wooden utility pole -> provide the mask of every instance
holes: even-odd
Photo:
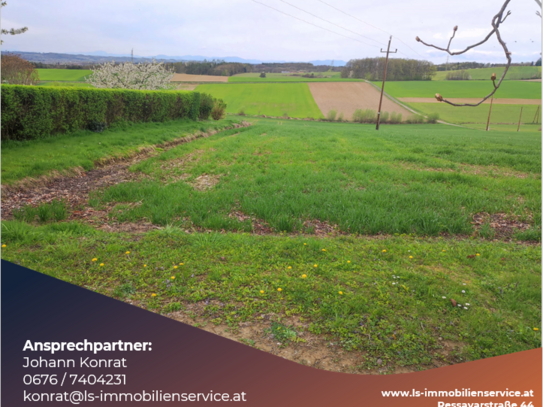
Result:
[[[376,130],[379,130],[382,102],[384,91],[386,78],[387,68],[389,56],[390,53],[397,53],[397,48],[394,52],[390,52],[390,48],[392,36],[390,36],[386,53],[387,54],[385,63],[383,79],[382,88],[380,98],[379,106],[377,115],[377,119]],[[384,52],[381,48],[381,53],[385,53]]]
[[[541,107],[542,106],[538,105],[534,118],[532,122],[533,123],[537,124],[539,119],[539,112]]]
[[[517,131],[518,133],[520,128],[522,115],[523,107],[521,107],[520,115],[519,120]]]
[[[493,101],[493,97],[492,95],[490,106],[488,118],[486,131],[489,131],[489,126],[491,114]]]

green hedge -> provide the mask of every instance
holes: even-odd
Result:
[[[13,139],[35,139],[47,137],[51,135],[82,129],[101,127],[120,121],[143,122],[158,122],[186,118],[194,120],[210,118],[207,103],[208,95],[190,91],[147,91],[108,89],[58,88],[33,86],[1,85],[1,136],[2,140]]]

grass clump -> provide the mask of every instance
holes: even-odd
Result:
[[[430,113],[427,117],[427,123],[434,124],[439,120],[439,113]]]
[[[375,123],[377,114],[375,110],[369,109],[361,110],[363,109],[359,109],[355,110],[352,116],[352,120],[353,122],[364,123]]]

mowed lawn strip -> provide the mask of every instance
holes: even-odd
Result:
[[[76,69],[37,69],[40,80],[45,81],[84,81],[88,75],[92,74],[92,70]]]
[[[474,107],[457,107],[449,105],[445,103],[436,103],[407,103],[410,107],[426,115],[433,113],[438,113],[441,120],[453,123],[487,123],[490,105],[484,104]],[[541,124],[541,109],[536,105],[508,105],[494,104],[492,108],[490,123],[504,123],[517,124],[520,118],[522,123],[531,124],[537,116],[537,122]],[[541,125],[534,126],[536,131],[542,126]],[[520,115],[522,107],[522,118]]]
[[[466,240],[461,241],[402,237],[383,239],[358,239],[353,237],[319,238],[214,233],[189,235],[183,230],[171,227],[137,236],[101,232],[75,223],[60,223],[38,227],[16,222],[2,222],[2,258],[69,282],[162,314],[178,312],[191,314],[187,306],[198,305],[198,322],[227,326],[241,340],[240,327],[252,327],[255,332],[253,345],[259,347],[264,341],[270,324],[265,315],[285,329],[293,318],[304,323],[292,328],[289,337],[277,333],[274,341],[285,347],[297,341],[320,337],[347,351],[357,351],[356,372],[379,368],[388,372],[403,366],[416,370],[495,356],[541,347],[541,300],[540,247],[507,243]]]
[[[223,128],[239,122],[241,120],[230,120],[199,122],[187,120],[182,120],[163,123],[118,124],[100,133],[96,133],[89,131],[81,131],[53,137],[41,140],[23,141],[2,141],[2,184],[9,184],[27,177],[36,177],[47,174],[54,170],[59,171],[68,170],[75,167],[81,167],[86,170],[93,168],[96,161],[110,157],[125,157],[135,153],[140,149],[183,137],[196,132]]]
[[[392,96],[397,98],[408,97],[420,97],[433,98],[437,92],[445,98],[482,98],[492,92],[493,88],[491,79],[483,81],[390,81],[386,83],[385,91]],[[531,99],[541,99],[541,82],[517,81],[503,81],[495,95],[496,98]],[[381,88],[382,82],[372,82]]]
[[[256,115],[281,116],[285,114],[291,117],[304,118],[308,117],[315,118],[324,118],[318,107],[306,83],[280,84],[263,84],[217,84],[201,85],[196,88],[196,91],[211,94],[213,97],[223,99],[227,104],[227,113],[237,113],[243,110],[245,114]]]
[[[221,133],[209,138],[182,145],[136,164],[130,170],[146,174],[146,181],[121,183],[94,195],[92,202],[97,207],[107,203],[118,203],[120,210],[111,215],[120,222],[133,222],[147,219],[156,224],[222,230],[253,231],[251,221],[231,215],[237,212],[260,219],[274,231],[314,233],[316,219],[337,226],[344,232],[365,234],[400,233],[465,235],[475,233],[472,216],[481,213],[505,214],[532,226],[527,230],[514,231],[518,238],[539,241],[541,212],[541,140],[532,134],[517,134],[471,130],[440,125],[383,126],[378,134],[372,126],[365,125],[273,120],[253,120],[254,126]],[[494,237],[489,218],[478,233],[488,237]],[[209,189],[199,190],[194,188],[202,178],[214,181]]]

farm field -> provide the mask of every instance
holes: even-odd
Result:
[[[325,117],[330,110],[336,110],[338,114],[344,114],[344,120],[351,120],[355,110],[360,109],[369,109],[377,111],[379,102],[380,92],[368,83],[362,82],[360,83],[312,83],[308,84],[309,88],[314,99]],[[404,120],[410,117],[412,113],[387,98],[383,98],[382,112],[394,113],[402,114]]]
[[[475,107],[456,107],[443,103],[434,102],[436,103],[409,103],[408,105],[414,109],[426,115],[432,113],[439,113],[440,119],[447,122],[460,124],[469,123],[484,123],[486,126],[490,106],[486,104]],[[523,108],[522,119],[522,123],[531,124],[534,120],[536,113],[539,109],[538,120],[539,125],[533,126],[537,131],[541,126],[541,109],[536,105],[508,105],[496,104],[492,106],[491,123],[512,124],[516,124],[519,120],[521,107]]]
[[[87,172],[84,176],[60,178],[46,185],[35,184],[19,191],[3,190],[2,220],[2,258],[132,304],[205,329],[310,366],[351,373],[404,373],[540,347],[541,293],[540,247],[541,199],[541,140],[539,134],[476,131],[441,125],[383,126],[378,134],[371,125],[260,119],[251,119],[252,126],[227,130],[186,143],[148,150],[128,161],[119,161]],[[108,142],[122,150],[146,133],[150,144],[164,132],[173,135],[176,127],[188,131],[181,122],[136,125],[73,137],[75,143],[92,136],[91,145]],[[41,142],[8,146],[12,157],[1,168],[6,171],[38,150],[42,156],[59,155],[70,135]],[[199,122],[196,126],[216,126],[217,122]],[[53,198],[64,199],[63,203],[51,203]]]
[[[481,98],[489,94],[493,88],[492,82],[489,80],[484,81],[403,81],[387,82],[385,86],[385,91],[395,98],[414,97],[433,98],[436,93],[440,93],[445,98]],[[516,81],[504,81],[494,96],[497,98],[528,99],[541,99],[541,82]],[[380,88],[382,83],[378,82],[373,82]]]
[[[176,73],[169,82],[228,82],[228,77],[224,76],[203,75],[199,75],[183,74]]]
[[[245,114],[256,115],[282,116],[286,114],[291,117],[304,118],[308,117],[315,118],[322,118],[323,116],[314,100],[307,84],[300,83],[284,84],[268,84],[235,84],[199,85],[196,89],[196,91],[208,93],[217,98],[223,99],[227,104],[227,113],[237,113],[243,110]]]
[[[530,79],[537,75],[541,76],[541,67],[533,66],[511,66],[504,80],[517,80]],[[495,73],[499,79],[504,71],[505,67],[494,67],[492,68],[488,68],[466,69],[472,80],[489,80],[492,74]],[[438,71],[432,79],[437,81],[446,80],[446,75],[450,72],[461,72],[459,71]]]
[[[74,69],[37,69],[39,77],[41,81],[84,81],[86,76],[92,74],[92,70]]]
[[[341,78],[341,72],[316,72],[315,76],[321,75],[325,77],[321,78],[305,78],[301,76],[304,74],[296,74],[299,76],[293,76],[292,74],[266,73],[266,78],[260,78],[260,73],[247,73],[234,75],[228,78],[228,82],[363,82],[359,79]]]

